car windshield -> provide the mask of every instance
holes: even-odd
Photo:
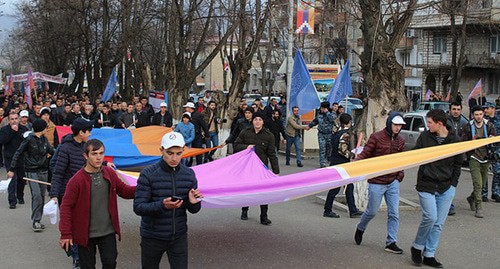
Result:
[[[349,102],[356,105],[363,105],[362,101],[357,99],[348,99]]]

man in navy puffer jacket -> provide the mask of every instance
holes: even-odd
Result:
[[[197,213],[201,208],[200,199],[204,197],[197,189],[197,180],[193,170],[181,163],[183,150],[185,144],[181,133],[171,132],[163,136],[160,149],[163,156],[158,163],[146,167],[141,173],[137,183],[134,205],[134,212],[141,217],[141,260],[142,268],[158,268],[163,255],[166,251],[171,268],[188,268],[187,216],[186,210],[192,213]]]

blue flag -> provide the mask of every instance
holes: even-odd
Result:
[[[101,101],[106,102],[113,97],[114,94],[116,90],[117,79],[115,67],[113,69],[107,84],[101,99]]]
[[[349,60],[348,60],[338,76],[335,80],[331,90],[327,98],[330,104],[337,103],[346,98],[346,96],[352,96],[352,87],[350,75],[350,64]]]
[[[302,115],[306,113],[319,107],[320,105],[320,100],[317,93],[307,67],[301,53],[299,49],[297,49],[296,54],[294,58],[294,62],[292,76],[290,95],[289,100],[289,105],[290,111],[293,106],[299,107],[299,115]]]

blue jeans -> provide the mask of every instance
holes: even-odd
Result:
[[[433,194],[425,192],[418,192],[420,203],[422,210],[422,220],[418,229],[416,237],[413,246],[415,249],[422,250],[425,257],[434,257],[439,242],[439,238],[444,224],[448,214],[449,209],[455,195],[455,187],[452,186],[445,192],[441,194],[437,192]]]
[[[206,139],[206,147],[208,148],[215,147],[219,145],[219,141],[218,134],[217,132],[209,132],[209,137],[210,138]],[[208,158],[212,158],[216,150],[213,150],[205,154],[205,162]]]
[[[493,175],[491,191],[491,195],[500,195],[500,161],[496,160],[491,162],[492,169]],[[482,197],[487,197],[488,195],[488,181],[486,181],[484,186],[482,190]]]
[[[391,183],[386,185],[380,184],[373,184],[369,183],[368,190],[368,204],[366,209],[357,225],[357,229],[364,231],[367,229],[368,224],[375,216],[380,206],[383,197],[384,197],[387,205],[387,212],[388,216],[387,225],[387,234],[386,245],[397,242],[397,235],[399,227],[399,180],[395,180]]]
[[[301,158],[300,141],[300,137],[301,136],[297,135],[293,137],[287,135],[286,148],[286,161],[289,162],[290,160],[290,153],[292,144],[296,145],[295,146],[295,148],[297,163],[301,163]]]

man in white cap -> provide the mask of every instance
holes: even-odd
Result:
[[[356,232],[354,238],[357,245],[361,244],[363,235],[369,223],[375,216],[381,204],[382,198],[386,200],[388,217],[387,226],[387,235],[385,247],[385,251],[397,254],[402,254],[403,250],[396,245],[399,226],[399,185],[404,176],[404,171],[398,171],[396,172],[379,176],[368,180],[368,202],[366,210],[362,215],[360,220],[356,227]],[[386,128],[380,131],[371,134],[363,150],[355,160],[359,160],[401,152],[403,151],[405,143],[404,138],[398,135],[405,122],[400,112],[391,112],[386,122]]]
[[[209,132],[207,124],[204,119],[203,115],[196,110],[194,103],[188,102],[183,106],[185,109],[185,111],[191,113],[191,121],[195,127],[195,138],[192,143],[192,148],[202,148],[203,144],[204,138],[209,138]],[[203,155],[196,155],[196,161],[198,165],[203,163]]]
[[[20,117],[19,124],[26,127],[29,131],[32,131],[32,124],[33,123],[29,122],[29,112],[26,110],[22,110],[19,115]]]
[[[153,118],[152,119],[152,125],[156,125],[168,127],[172,127],[173,124],[172,117],[171,113],[167,111],[167,105],[165,102],[161,102],[163,103],[160,103],[160,111],[154,114]]]
[[[204,198],[198,189],[196,176],[193,170],[181,163],[185,143],[182,134],[175,132],[170,132],[163,136],[160,149],[162,156],[160,161],[143,169],[137,182],[134,204],[134,212],[142,217],[140,230],[141,238],[141,260],[142,268],[159,268],[162,256],[166,251],[171,268],[188,268],[187,211],[194,214],[200,211],[201,205],[199,198]]]

